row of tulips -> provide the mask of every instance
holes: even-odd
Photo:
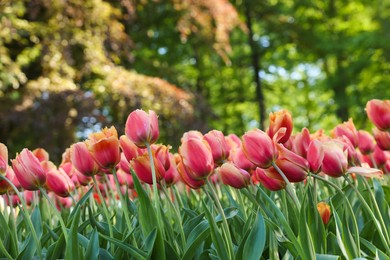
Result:
[[[62,161],[59,167],[50,161],[49,155],[42,147],[32,151],[24,148],[9,165],[7,146],[0,143],[0,192],[3,196],[5,204],[0,215],[0,222],[5,231],[0,233],[0,255],[9,259],[21,258],[114,259],[130,258],[141,259],[271,259],[356,258],[360,257],[386,259],[390,253],[390,188],[387,184],[390,174],[390,101],[370,100],[365,107],[368,117],[375,127],[372,133],[355,128],[352,119],[336,126],[328,136],[322,130],[312,133],[306,128],[294,135],[292,115],[286,110],[270,113],[270,123],[266,132],[256,129],[246,132],[241,138],[234,134],[226,135],[215,129],[205,134],[193,130],[183,134],[178,152],[172,154],[170,145],[156,144],[159,136],[158,118],[154,111],[136,110],[129,115],[125,127],[125,134],[119,137],[114,126],[92,134],[85,141],[76,143],[64,152]]]

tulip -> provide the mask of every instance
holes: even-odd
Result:
[[[358,164],[359,161],[357,151],[353,145],[350,141],[346,136],[340,136],[342,137],[338,137],[333,141],[340,143],[342,146],[344,151],[348,151],[347,152],[348,163],[352,165]]]
[[[12,160],[13,169],[22,187],[27,190],[37,190],[45,184],[46,180],[46,173],[39,161],[32,153],[31,151],[25,148],[20,154],[18,154],[14,160]]]
[[[152,173],[148,154],[146,153],[143,155],[139,156],[130,161],[131,166],[134,170],[139,179],[144,182],[149,184],[153,184]],[[163,179],[165,174],[165,170],[163,166],[160,161],[154,158],[154,162],[156,173],[156,178],[157,182],[159,182]]]
[[[18,207],[18,205],[21,205],[21,201],[19,197],[17,196],[19,195],[13,194],[9,194],[9,196],[3,196],[4,200],[6,205],[14,208]],[[10,201],[8,199],[9,197]]]
[[[60,168],[59,170],[52,170],[47,173],[47,177],[46,182],[47,187],[57,195],[63,197],[68,197],[71,191],[74,190],[74,184],[68,176],[63,169]]]
[[[99,171],[99,167],[98,165],[88,150],[88,148],[85,142],[80,142],[73,144],[70,151],[71,159],[72,163],[77,170],[81,173],[87,176],[91,176],[96,175]]]
[[[62,155],[62,159],[61,164],[68,162],[71,162],[70,149],[71,148],[66,148],[66,149]]]
[[[204,137],[205,141],[206,140],[209,145],[211,149],[214,162],[217,164],[221,163],[229,157],[229,147],[228,142],[227,144],[224,134],[220,131],[216,130],[212,130],[205,134]]]
[[[32,153],[37,157],[40,162],[45,161],[49,161],[49,154],[45,149],[41,148],[38,148],[32,151]]]
[[[291,133],[292,133],[293,125],[292,117],[290,112],[286,110],[282,110],[274,113],[270,113],[269,118],[270,116],[270,124],[269,128],[267,132],[270,137],[273,138],[275,134],[279,131],[279,129],[283,127],[287,129],[283,137],[280,138],[278,142],[283,143],[287,142],[290,137]]]
[[[156,142],[159,136],[159,132],[158,119],[156,113],[150,109],[148,115],[145,111],[137,109],[136,111],[131,112],[126,121],[125,130],[126,136],[139,147],[144,148],[146,147],[146,144],[151,144]]]
[[[324,152],[321,141],[316,140],[312,140],[314,141],[311,141],[309,146],[307,150],[307,160],[310,166],[310,171],[313,173],[318,173],[321,169],[322,163],[324,156]]]
[[[192,179],[198,180],[205,179],[213,172],[214,168],[214,163],[211,149],[209,145],[206,141],[195,138],[189,137],[191,138],[183,138],[183,142],[179,148],[179,154],[181,155],[183,164],[186,168],[188,173]]]
[[[387,159],[385,151],[384,151],[377,145],[376,147],[375,145],[374,151],[372,155],[373,158],[375,163],[376,167],[380,167],[386,164]]]
[[[91,176],[86,176],[88,175],[83,174],[79,171],[76,168],[74,171],[74,176],[76,176],[77,180],[78,181],[80,185],[84,186],[88,186],[93,180]]]
[[[69,197],[67,197],[55,196],[55,201],[57,209],[60,211],[64,208],[68,209],[71,208],[72,204],[72,199]]]
[[[290,151],[283,146],[279,144],[278,146],[279,152],[279,156],[275,163],[285,175],[290,182],[300,182],[306,179],[308,173],[310,168],[308,161],[302,157]]]
[[[0,180],[0,195],[4,194],[11,190],[12,190],[12,188],[8,182],[4,180]],[[5,174],[5,177],[12,182],[14,180],[15,176],[15,174],[12,168],[13,167],[8,167]]]
[[[235,149],[240,148],[242,144],[242,143],[240,139],[237,135],[233,134],[229,134],[229,135],[225,137],[225,139],[229,148],[229,151]]]
[[[121,169],[123,171],[128,174],[131,174],[130,164],[128,160],[126,158],[124,154],[125,153],[121,153],[121,159],[119,164],[118,164],[117,168]]]
[[[8,150],[6,146],[2,143],[0,143],[0,175],[4,175],[5,174],[8,167]]]
[[[248,171],[255,167],[253,163],[252,162],[248,160],[243,151],[242,148],[239,148],[232,150],[230,156],[231,156],[231,160],[237,167],[245,170]]]
[[[74,168],[71,162],[67,162],[62,164],[58,167],[64,170],[63,171],[68,175],[68,177],[72,177],[72,176],[74,172]]]
[[[238,189],[241,189],[248,186],[250,182],[251,177],[249,173],[246,171],[237,167],[232,163],[230,162],[226,162],[220,167],[218,172],[220,177],[221,177],[222,182],[226,185],[228,185]]]
[[[328,141],[323,144],[324,153],[324,157],[322,163],[322,171],[326,174],[332,177],[339,177],[343,175],[347,170],[348,164],[348,160],[347,151],[343,149],[342,144],[334,141]]]
[[[364,130],[359,130],[358,133],[358,147],[362,154],[369,154],[373,152],[374,150],[375,144],[374,139],[370,133]]]
[[[202,187],[205,183],[205,179],[203,179],[197,180],[192,178],[188,172],[187,168],[184,165],[182,161],[180,161],[177,165],[177,169],[182,181],[188,186],[194,189],[198,189]]]
[[[278,152],[274,143],[272,139],[264,132],[258,129],[257,129],[246,132],[243,136],[242,148],[244,153],[248,159],[250,161],[257,166],[261,168],[265,169],[271,166],[272,162],[274,162],[278,156]]]
[[[319,202],[317,205],[317,209],[322,220],[325,226],[328,222],[329,222],[331,214],[331,210],[329,205],[327,203],[323,202]]]
[[[169,169],[166,170],[164,177],[165,182],[167,186],[170,186],[176,183],[179,179],[179,174],[177,168],[177,167],[174,156],[175,155],[169,154],[170,165]]]
[[[181,137],[181,141],[182,143],[191,138],[200,139],[198,140],[203,140],[204,138],[201,132],[193,130],[189,131],[184,133],[182,139]]]
[[[348,173],[362,175],[360,176],[371,178],[382,178],[383,174],[383,173],[381,170],[373,168],[365,167],[351,167],[348,169]]]
[[[358,136],[357,131],[353,122],[352,119],[349,119],[349,121],[342,124],[337,125],[333,130],[332,133],[334,137],[340,137],[344,136],[349,139],[354,148],[358,146]]]
[[[167,170],[170,168],[170,163],[169,152],[170,146],[167,146],[159,144],[160,145],[152,145],[151,147],[153,152],[154,152],[156,159],[160,161],[166,171]]]
[[[374,137],[379,148],[380,148],[383,150],[390,150],[390,133],[389,131],[385,132],[386,131],[381,131],[375,128],[373,131]]]
[[[294,138],[289,138],[292,139],[292,145],[291,150],[295,153],[305,158],[307,158],[307,152],[309,145],[311,141],[310,133],[308,129],[307,128],[303,128],[301,132],[292,137]]]
[[[119,140],[120,146],[121,149],[127,160],[127,161],[131,161],[134,158],[144,153],[143,149],[137,147],[134,142],[131,141],[126,135],[122,135]]]
[[[260,182],[263,186],[269,190],[273,191],[277,191],[285,188],[286,187],[286,183],[278,177],[276,178],[272,177],[279,175],[275,168],[271,167],[265,170],[257,167],[253,175],[256,180]]]
[[[382,131],[386,131],[390,130],[390,100],[382,100],[374,99],[367,102],[366,109],[367,115],[370,120],[378,129]]]

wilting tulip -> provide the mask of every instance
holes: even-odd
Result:
[[[277,191],[285,188],[286,184],[284,181],[278,178],[274,178],[271,176],[277,176],[278,174],[275,168],[271,167],[265,170],[257,167],[253,174],[254,178],[260,182],[263,186],[269,190],[273,191]]]
[[[41,148],[38,148],[32,151],[32,152],[37,158],[40,162],[45,161],[49,161],[49,154],[45,149]]]
[[[359,130],[358,133],[358,147],[361,153],[364,154],[369,154],[373,152],[374,150],[375,144],[374,139],[370,133],[364,130]]]
[[[302,131],[291,138],[289,139],[292,139],[292,148],[291,150],[295,153],[305,158],[307,158],[307,152],[309,145],[311,141],[310,133],[308,129],[307,128],[303,128]]]
[[[324,156],[322,164],[322,171],[326,174],[332,177],[339,177],[346,173],[348,165],[348,161],[347,152],[343,150],[342,144],[334,141],[328,141],[323,144],[324,154]]]
[[[390,100],[382,100],[374,99],[367,102],[366,109],[367,115],[370,120],[378,129],[382,131],[386,131],[390,130]]]
[[[57,195],[63,197],[68,197],[71,191],[74,190],[74,185],[70,178],[68,176],[64,171],[64,170],[60,168],[59,170],[52,170],[47,173],[46,186],[47,184],[48,189],[52,191]]]
[[[349,119],[348,121],[338,125],[333,129],[332,133],[334,137],[342,137],[344,136],[348,138],[351,143],[352,143],[353,147],[357,147],[358,145],[358,138],[357,131],[354,124],[352,119]]]
[[[145,148],[147,143],[152,144],[156,142],[159,136],[159,132],[158,119],[156,113],[150,109],[148,115],[145,111],[137,109],[136,111],[131,112],[127,119],[125,127],[125,132],[129,139],[135,143],[138,147]]]
[[[373,131],[374,137],[378,146],[383,150],[390,150],[390,132],[388,131],[381,131],[375,128]]]
[[[257,129],[246,132],[243,136],[242,147],[244,153],[248,159],[250,161],[259,167],[265,169],[271,166],[272,162],[274,162],[278,156],[278,152],[274,143],[272,139],[264,132],[258,129]]]
[[[188,172],[188,171],[181,160],[177,165],[177,169],[181,178],[182,181],[188,186],[194,189],[198,189],[202,187],[205,183],[205,179],[203,179],[197,180],[192,178]]]
[[[290,182],[299,182],[303,181],[307,177],[310,167],[308,161],[302,157],[290,151],[283,146],[279,144],[278,146],[279,152],[279,156],[275,163],[285,175]]]
[[[313,173],[318,173],[321,169],[322,163],[324,156],[324,152],[321,141],[316,140],[312,140],[314,141],[311,141],[309,146],[307,150],[307,160],[310,166],[310,171]]]
[[[46,180],[46,174],[38,159],[32,154],[32,152],[25,148],[20,154],[19,153],[13,161],[12,159],[12,163],[15,174],[19,181],[22,187],[27,190],[37,190],[45,184]]]
[[[149,184],[153,184],[152,170],[150,164],[149,156],[146,152],[146,154],[139,156],[135,158],[130,162],[131,166],[134,170],[139,179],[144,182]],[[156,179],[158,183],[159,182],[163,179],[165,174],[165,170],[163,166],[160,161],[155,158],[154,159],[154,163],[156,175]]]
[[[221,163],[229,157],[229,147],[224,135],[221,131],[216,130],[212,130],[205,134],[204,137],[205,141],[206,140],[210,147],[212,152],[213,159],[216,164],[220,164]]]
[[[179,153],[182,157],[182,161],[187,170],[188,173],[192,179],[199,180],[207,178],[214,170],[214,163],[211,149],[207,142],[199,139],[189,137],[191,138],[184,139],[179,149]]]
[[[227,185],[231,186],[235,188],[240,189],[248,186],[250,182],[251,177],[249,173],[243,169],[237,168],[234,164],[230,162],[226,162],[220,167],[218,172],[221,179],[224,184]]]
[[[4,180],[0,180],[0,195],[4,194],[8,191],[12,190],[12,188],[8,182]],[[8,167],[6,171],[5,177],[12,182],[14,180],[15,176],[15,174],[12,168],[13,167]]]
[[[98,173],[99,171],[99,167],[98,165],[88,150],[87,145],[83,142],[79,142],[72,145],[71,148],[70,154],[72,163],[77,170],[81,173],[87,176],[92,176]]]
[[[8,150],[6,146],[2,143],[0,143],[0,175],[4,175],[5,174],[8,167]]]
[[[269,128],[267,132],[270,137],[273,138],[276,133],[283,127],[287,129],[283,137],[279,139],[278,143],[285,143],[289,139],[292,132],[293,127],[293,123],[291,113],[286,110],[282,110],[272,113],[271,112],[269,116],[270,120],[270,124]]]
[[[331,214],[331,210],[329,205],[327,203],[323,202],[319,202],[317,205],[317,209],[322,220],[325,225],[329,222]]]
[[[247,171],[248,171],[253,168],[255,168],[254,164],[248,160],[243,151],[242,148],[236,148],[238,149],[233,149],[230,154],[231,160],[236,166]]]
[[[145,152],[141,151],[144,150],[135,145],[135,143],[130,140],[126,135],[122,135],[119,140],[121,149],[127,160],[128,161],[130,162],[131,160],[139,155],[143,154]]]

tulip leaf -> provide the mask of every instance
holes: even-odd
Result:
[[[264,249],[266,240],[266,228],[265,224],[264,219],[261,213],[258,210],[257,215],[257,217],[244,245],[243,254],[242,259],[246,259],[255,260],[260,259]]]
[[[183,229],[186,237],[187,239],[189,235],[198,224],[202,221],[204,221],[204,213],[202,213],[200,214],[196,216],[196,215],[192,218],[185,222]]]
[[[46,256],[47,259],[56,259],[63,258],[62,255],[65,250],[65,241],[64,234],[61,234],[61,235],[56,243],[53,243],[48,249]]]
[[[148,255],[147,253],[129,244],[125,243],[120,240],[106,236],[102,234],[98,234],[103,238],[111,242],[120,248],[125,251],[130,255],[136,259],[142,260],[147,259]]]
[[[83,196],[77,203],[75,207],[69,216],[69,222],[72,221],[73,218],[76,212],[76,208],[77,209],[85,204],[85,203],[89,197],[92,192],[94,188],[95,187],[91,187]]]
[[[386,226],[390,226],[390,218],[389,213],[388,215],[389,209],[390,201],[386,201],[384,189],[382,189],[386,186],[382,186],[379,181],[378,181],[375,179],[373,179],[373,185],[375,193],[375,198],[377,202],[380,212]]]
[[[274,232],[270,231],[269,234],[269,259],[272,260],[278,260],[280,259],[278,251],[278,242],[275,236]]]
[[[336,255],[322,254],[316,254],[316,258],[314,259],[319,260],[336,260],[340,259],[340,257]]]
[[[79,249],[78,242],[78,235],[77,237],[78,231],[78,226],[80,218],[80,208],[77,208],[73,219],[71,225],[69,234],[68,241],[66,241],[66,251],[65,253],[66,259],[80,259]]]
[[[99,253],[99,242],[97,230],[95,227],[90,236],[90,238],[86,251],[86,259],[94,259],[92,260],[98,259]]]
[[[200,223],[195,226],[189,234],[187,238],[187,242],[182,259],[192,259],[192,258],[195,253],[195,252],[204,241],[210,234],[209,228],[209,224],[207,220],[202,220]]]
[[[148,254],[147,258],[149,259],[151,255],[152,251],[153,250],[157,235],[157,228],[154,228],[146,238],[144,242],[143,248],[142,249],[148,253]]]
[[[226,219],[230,219],[234,217],[238,214],[239,210],[235,207],[230,207],[225,209],[224,208],[224,212]],[[220,223],[218,222],[222,222],[222,217],[219,213],[215,218],[215,222]]]
[[[303,203],[300,212],[299,233],[299,239],[300,243],[302,246],[304,254],[304,259],[315,259],[315,251],[312,237],[308,226],[306,217],[307,205],[306,203]]]
[[[360,239],[362,240],[360,240],[363,246],[369,250],[375,257],[375,259],[385,260],[389,260],[390,258],[389,256],[388,256],[383,252],[376,247],[369,241],[368,241],[363,238]]]

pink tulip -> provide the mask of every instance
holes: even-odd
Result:
[[[326,174],[332,177],[339,177],[346,173],[348,165],[348,159],[346,150],[343,150],[342,144],[334,141],[328,141],[323,144],[324,154],[324,156],[322,164],[322,171]]]
[[[188,172],[188,171],[181,160],[177,165],[177,169],[181,178],[181,179],[185,184],[193,189],[198,189],[202,187],[205,183],[205,179],[203,179],[197,180],[192,178]]]
[[[74,184],[68,176],[64,171],[64,170],[60,168],[59,170],[52,170],[47,173],[46,186],[47,184],[48,189],[52,191],[57,195],[63,197],[68,197],[71,191],[75,189]]]
[[[322,163],[324,156],[324,152],[321,141],[316,140],[312,140],[314,141],[311,141],[307,151],[307,160],[310,166],[310,171],[313,173],[318,173],[321,169]]]
[[[135,145],[135,143],[130,140],[126,135],[122,135],[119,140],[121,149],[127,160],[127,161],[131,161],[131,160],[139,155],[141,155],[144,153],[143,149],[142,149]]]
[[[204,138],[201,132],[193,130],[189,131],[184,133],[182,139],[181,137],[181,141],[182,143],[191,138],[200,139],[198,140],[203,140]]]
[[[0,180],[0,195],[4,194],[9,191],[13,189],[12,188],[7,181],[3,180]],[[12,168],[13,167],[8,167],[5,174],[5,177],[12,182],[14,180],[15,176],[15,174]]]
[[[165,182],[167,186],[170,186],[176,183],[179,179],[180,178],[179,175],[174,157],[172,154],[169,154],[170,165],[169,169],[166,170],[164,178]]]
[[[230,154],[231,160],[236,166],[247,171],[251,170],[251,169],[255,168],[254,164],[250,161],[248,160],[243,151],[242,148],[236,148],[238,149],[233,149]]]
[[[383,150],[390,150],[390,132],[388,131],[381,131],[375,128],[373,131],[374,137],[378,146]]]
[[[25,148],[20,154],[18,154],[14,160],[12,160],[13,169],[22,187],[27,190],[37,190],[45,184],[46,180],[46,174],[38,159],[33,155],[31,151]]]
[[[267,132],[270,137],[273,138],[276,133],[283,127],[286,128],[286,132],[285,132],[283,137],[279,139],[278,143],[283,143],[287,142],[290,137],[291,133],[292,133],[293,125],[292,117],[290,112],[286,110],[280,110],[269,115],[270,119],[270,124],[269,128]]]
[[[199,180],[207,178],[214,170],[214,163],[211,149],[209,145],[206,141],[191,137],[184,140],[179,148],[179,152],[182,158],[183,163],[186,168],[188,173],[192,179]]]
[[[8,150],[6,146],[2,143],[0,143],[0,175],[4,175],[5,174],[8,167]]]
[[[230,162],[226,162],[220,167],[218,172],[221,179],[224,184],[227,185],[231,186],[235,188],[240,189],[248,186],[250,183],[251,176],[248,172],[235,166],[234,164]]]
[[[291,150],[295,153],[305,158],[307,158],[307,152],[309,145],[311,141],[310,133],[308,129],[307,128],[303,128],[302,131],[291,138],[289,139],[292,139],[292,146]]]
[[[126,158],[124,154],[125,153],[121,153],[121,159],[119,164],[118,164],[117,168],[121,169],[123,171],[128,174],[131,174],[130,165],[130,163]]]
[[[237,135],[233,134],[229,134],[229,135],[225,137],[225,139],[228,145],[230,151],[234,149],[240,148],[242,144],[242,143],[240,139]]]
[[[87,176],[91,176],[96,175],[99,171],[99,167],[98,165],[90,153],[87,146],[85,142],[80,142],[73,144],[71,147],[70,153],[71,157],[71,161],[75,168],[81,173]]]
[[[32,151],[32,152],[37,158],[40,162],[45,161],[49,161],[49,154],[45,149],[41,148],[38,148]]]
[[[358,133],[358,147],[362,154],[369,154],[373,152],[375,145],[374,139],[370,133],[364,130],[359,130]]]
[[[212,130],[205,134],[204,137],[205,141],[206,140],[210,147],[212,152],[213,159],[216,164],[220,164],[221,163],[229,157],[229,147],[228,142],[227,144],[224,134],[220,131],[216,130]]]
[[[150,165],[149,155],[146,153],[143,155],[139,156],[135,158],[130,162],[131,166],[140,180],[144,182],[149,184],[153,184],[152,171]],[[157,182],[159,182],[163,179],[165,174],[165,170],[163,166],[160,161],[155,159],[154,157],[154,162],[156,177]]]
[[[276,164],[286,176],[290,182],[300,182],[306,179],[308,173],[310,168],[308,161],[302,157],[290,151],[283,146],[279,144],[278,146],[279,152],[279,156],[277,160],[276,159]]]
[[[170,168],[170,163],[169,152],[170,146],[167,146],[159,144],[157,145],[155,144],[151,146],[156,159],[160,161],[166,171],[167,170]]]
[[[91,176],[86,176],[88,175],[83,174],[79,171],[76,169],[75,168],[74,174],[76,177],[79,184],[83,186],[88,186],[93,180]]]
[[[254,178],[260,182],[263,186],[269,190],[273,191],[277,191],[285,188],[286,184],[283,180],[279,179],[279,177],[275,178],[273,177],[276,176],[280,176],[274,167],[271,167],[265,170],[257,167],[253,174]]]
[[[158,119],[156,113],[150,109],[148,115],[145,111],[137,109],[136,111],[131,112],[127,119],[125,127],[125,132],[129,139],[134,142],[137,146],[142,148],[146,147],[146,144],[152,144],[156,142],[159,136],[159,132]]]
[[[55,201],[57,209],[61,211],[63,207],[64,208],[67,209],[71,208],[72,204],[72,199],[69,197],[67,197],[55,196]]]
[[[258,129],[257,129],[246,132],[243,136],[242,148],[244,153],[248,159],[250,161],[257,166],[261,168],[265,169],[271,166],[272,162],[276,161],[278,154],[278,152],[274,143],[272,139],[264,132]]]
[[[367,115],[370,120],[378,129],[382,131],[386,131],[390,130],[390,100],[382,100],[374,99],[367,102],[366,109]]]
[[[384,151],[377,145],[376,147],[375,145],[374,151],[372,155],[373,158],[377,167],[380,167],[386,164],[387,159],[385,151]]]
[[[349,139],[354,148],[358,146],[358,138],[357,131],[353,122],[352,119],[349,119],[349,121],[345,122],[342,124],[337,125],[333,130],[332,132],[333,136],[338,137],[342,137],[344,136]]]

